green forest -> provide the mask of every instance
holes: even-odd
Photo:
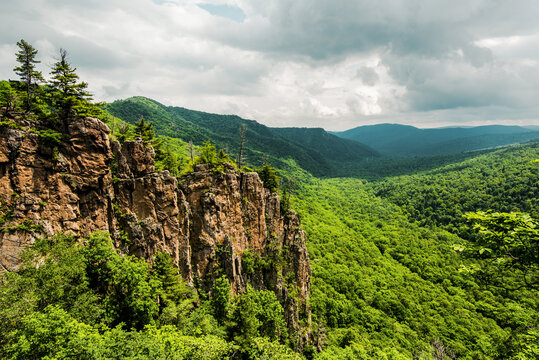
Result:
[[[299,350],[295,345],[295,334],[286,329],[282,306],[272,292],[251,289],[231,298],[227,279],[216,280],[211,296],[187,285],[166,253],[158,254],[151,264],[132,256],[123,256],[112,245],[109,233],[95,233],[81,240],[62,234],[41,240],[26,249],[20,269],[0,276],[0,359],[418,359],[539,359],[539,142],[528,137],[521,143],[508,145],[489,142],[487,147],[456,154],[424,154],[420,157],[385,155],[369,146],[316,129],[274,129],[233,115],[217,115],[162,105],[142,96],[105,104],[94,104],[63,49],[48,82],[37,70],[37,51],[21,40],[15,72],[21,80],[0,82],[1,129],[16,125],[9,118],[12,112],[42,124],[34,130],[54,142],[60,139],[64,130],[58,126],[62,117],[91,115],[102,119],[111,129],[111,138],[121,142],[139,137],[156,151],[156,170],[166,170],[180,178],[200,163],[231,163],[240,171],[258,171],[266,187],[280,193],[286,208],[298,213],[305,231],[312,269],[311,297],[312,329],[310,344]],[[8,215],[2,207],[1,226]]]

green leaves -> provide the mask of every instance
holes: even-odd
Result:
[[[539,287],[539,228],[536,220],[524,213],[514,212],[510,213],[496,212],[477,212],[465,214],[465,218],[473,224],[473,228],[479,235],[475,241],[465,248],[463,252],[466,256],[483,260],[484,267],[492,266],[497,267],[499,270],[517,272],[521,274],[520,278],[523,286],[534,288]],[[512,288],[516,284],[504,284],[508,288]]]
[[[107,235],[98,233],[90,236],[87,246],[83,250],[86,261],[91,284],[103,297],[108,322],[113,325],[123,323],[128,328],[134,327],[141,330],[146,324],[153,324],[158,314],[159,308],[156,300],[159,284],[150,275],[148,264],[142,260],[127,256],[120,256],[113,247]]]
[[[282,308],[273,292],[248,290],[231,300],[228,280],[223,277],[217,281],[210,302],[202,303],[194,290],[186,285],[168,254],[161,252],[157,254],[151,268],[145,261],[121,254],[114,248],[107,233],[98,232],[83,240],[83,244],[70,237],[59,235],[52,238],[39,240],[25,251],[20,271],[4,274],[0,279],[0,359],[131,359],[135,360],[172,359],[224,359],[240,352],[246,358],[270,358],[297,359],[301,357],[281,344],[288,338]],[[221,327],[210,314],[209,308],[221,321]],[[225,327],[229,334],[229,341],[225,340]]]
[[[147,144],[151,142],[154,138],[155,137],[155,133],[153,129],[153,124],[150,122],[146,122],[142,116],[137,123],[135,125],[134,131],[135,137],[138,137],[142,139],[145,144]]]
[[[166,326],[159,328],[152,326],[146,326],[141,332],[126,332],[119,328],[107,329],[100,331],[96,328],[80,322],[73,318],[64,310],[56,306],[48,306],[43,313],[34,313],[22,319],[23,327],[13,334],[14,341],[6,346],[5,351],[6,359],[18,360],[35,359],[85,359],[150,360],[159,359],[182,360],[213,360],[222,359],[233,353],[235,346],[215,336],[206,336],[198,338],[185,336],[173,326]]]
[[[206,141],[203,146],[198,149],[199,155],[195,157],[193,162],[191,165],[193,166],[201,164],[208,164],[212,167],[214,171],[224,171],[224,164],[227,163],[235,167],[234,162],[230,158],[222,149],[217,152],[215,145],[208,141]]]
[[[256,169],[256,171],[259,175],[259,176],[263,183],[265,188],[269,189],[272,192],[276,192],[279,187],[279,178],[278,174],[279,174],[278,170],[268,164],[266,164],[260,168]]]
[[[17,94],[8,81],[4,80],[0,81],[0,107],[6,107],[6,110],[14,110],[15,107],[17,102]]]
[[[316,358],[325,359],[346,359],[411,358],[430,353],[431,341],[437,337],[460,358],[510,358],[521,352],[517,342],[508,344],[503,342],[527,332],[527,328],[537,323],[536,293],[522,289],[513,295],[485,286],[478,277],[477,260],[460,257],[453,249],[453,244],[462,249],[466,248],[467,243],[455,235],[434,226],[424,227],[408,218],[403,210],[386,199],[375,196],[370,185],[356,179],[311,179],[301,183],[294,197],[295,208],[301,216],[303,227],[308,235],[308,244],[313,274],[310,300],[316,339],[326,349]],[[422,193],[416,193],[407,201],[420,203]],[[424,181],[435,181],[424,177]],[[507,356],[498,355],[503,351]]]
[[[223,275],[215,281],[212,292],[210,302],[215,317],[220,324],[224,323],[227,317],[230,306],[231,290],[230,284],[227,278]]]

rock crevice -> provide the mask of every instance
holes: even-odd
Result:
[[[154,172],[154,151],[140,140],[128,141],[123,144],[108,141],[110,131],[105,124],[94,118],[72,119],[66,126],[61,143],[49,144],[36,133],[7,127],[0,129],[0,271],[10,271],[18,268],[20,252],[37,238],[63,232],[82,237],[96,231],[108,231],[121,252],[150,260],[157,252],[164,251],[170,254],[188,283],[209,294],[216,278],[225,275],[229,280],[234,294],[243,292],[249,285],[256,289],[274,291],[283,305],[289,326],[305,334],[311,328],[308,304],[311,270],[305,240],[298,216],[292,210],[282,215],[279,196],[265,188],[257,173],[238,173],[231,164],[218,173],[207,165],[198,165],[193,172],[179,179],[172,177],[168,171]]]

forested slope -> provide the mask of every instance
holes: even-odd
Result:
[[[323,154],[332,161],[341,162],[345,161],[350,162],[356,162],[366,158],[378,158],[379,154],[373,149],[358,142],[340,138],[327,132],[321,128],[271,128],[271,131],[282,137],[316,150]]]
[[[424,225],[436,225],[461,234],[464,213],[470,211],[486,210],[503,211],[521,211],[529,213],[535,217],[539,217],[539,166],[534,160],[539,159],[539,142],[510,147],[426,172],[408,176],[395,177],[372,185],[376,195],[386,198],[398,205],[412,218]]]
[[[334,134],[343,138],[357,141],[367,145],[386,155],[405,157],[410,156],[427,156],[456,154],[464,152],[518,143],[522,143],[539,138],[539,132],[531,128],[516,126],[493,125],[472,127],[456,127],[425,129],[421,129],[411,126],[396,124],[378,124],[358,127],[341,132],[335,132]]]
[[[90,217],[74,213],[64,216],[35,195],[48,184],[52,198],[64,200],[88,210],[91,187],[68,172],[67,152],[78,170],[95,171],[96,155],[77,144],[66,151],[61,142],[86,141],[93,137],[69,130],[95,128],[76,125],[79,117],[103,130],[98,139],[140,144],[138,155],[150,158],[155,151],[159,176],[147,173],[138,197],[128,191],[131,200],[144,202],[140,208],[145,214],[149,203],[167,206],[162,193],[153,195],[147,190],[154,179],[157,190],[164,190],[162,175],[173,185],[171,199],[186,204],[185,198],[174,192],[190,183],[175,175],[196,176],[197,167],[210,177],[231,178],[225,170],[238,171],[230,158],[207,141],[233,153],[239,148],[241,124],[247,124],[244,165],[259,166],[266,155],[283,177],[279,188],[277,170],[268,164],[257,170],[274,208],[254,208],[248,196],[233,195],[237,208],[262,220],[272,219],[268,210],[294,220],[294,232],[287,246],[275,247],[275,233],[262,231],[270,257],[247,250],[237,254],[220,245],[207,253],[227,262],[256,279],[263,270],[275,270],[284,291],[292,300],[300,296],[292,285],[301,271],[283,272],[303,235],[296,209],[306,232],[312,268],[310,304],[312,329],[307,306],[299,310],[303,327],[285,327],[286,311],[274,291],[247,287],[240,293],[231,292],[231,283],[219,273],[202,289],[198,275],[188,283],[167,252],[156,252],[148,262],[125,251],[131,245],[143,250],[125,230],[113,234],[101,232],[75,237],[64,234],[35,239],[20,254],[21,265],[0,277],[0,357],[8,359],[254,359],[539,359],[539,322],[537,282],[539,233],[538,224],[539,144],[533,143],[496,150],[436,157],[371,159],[367,148],[338,140],[321,130],[284,130],[282,136],[253,121],[165,106],[140,96],[105,106],[110,114],[100,112],[68,63],[63,51],[54,68],[70,76],[54,77],[47,86],[17,82],[0,82],[3,184],[25,181],[32,185],[5,191],[0,207],[0,225],[7,248],[43,231],[42,216],[25,216],[22,210],[61,216],[54,221],[76,220],[83,224]],[[126,192],[137,184],[126,175],[126,169],[149,169],[142,163],[129,161],[117,151],[101,162],[113,187],[125,183]],[[198,186],[201,201],[212,214],[191,210],[205,219],[230,220],[229,202],[216,202],[216,183],[208,182],[208,188]],[[141,233],[155,230],[147,216],[131,217],[109,195],[94,204],[111,206],[105,216],[112,221],[128,221]],[[491,257],[493,246],[479,247],[479,258],[466,252],[486,238],[502,249],[502,257]],[[462,216],[469,212],[486,211],[466,218],[490,220],[474,230]],[[9,164],[22,156],[27,158],[26,174]],[[70,98],[56,87],[62,79],[75,91]],[[103,188],[103,177],[89,176],[94,190]],[[200,242],[207,243],[206,226],[189,226],[185,228],[201,230]],[[350,174],[357,178],[318,178],[312,175]],[[48,176],[37,179],[50,170],[68,183],[64,184]],[[387,133],[397,136],[400,130],[415,133],[414,127],[396,128]],[[249,239],[256,226],[238,226]],[[36,56],[31,47],[22,41],[19,48]],[[200,146],[186,152],[189,140]],[[528,260],[523,266],[514,266],[514,260]],[[94,117],[107,121],[112,133]],[[513,253],[514,244],[522,244],[519,254]],[[82,158],[95,162],[91,165],[81,165]],[[231,187],[219,179],[220,186],[228,191]],[[164,211],[154,211],[155,216],[163,219]],[[254,188],[242,181],[241,189]],[[137,126],[128,126],[113,115]],[[79,195],[64,192],[72,187]],[[239,179],[246,179],[245,173],[236,173]],[[35,171],[38,164],[47,171]]]
[[[309,240],[309,246],[313,267],[313,284],[311,302],[320,342],[326,341],[328,346],[319,358],[351,359],[360,358],[398,358],[407,359],[430,355],[433,344],[443,343],[448,354],[452,352],[460,359],[507,358],[526,351],[528,327],[537,323],[537,294],[529,289],[510,296],[492,292],[471,275],[459,271],[460,265],[468,265],[468,261],[460,257],[451,245],[462,240],[455,235],[434,227],[427,228],[410,222],[405,213],[397,206],[376,196],[358,180],[344,179],[320,180],[313,179],[299,190],[294,207],[299,209]]]
[[[473,240],[473,232],[462,216],[465,212],[478,210],[521,211],[537,216],[537,163],[531,162],[539,157],[537,143],[501,149],[433,157],[399,159],[395,158],[362,159],[353,164],[334,162],[343,174],[354,174],[355,178],[320,179],[312,176],[298,158],[286,153],[274,153],[270,159],[281,171],[288,188],[294,192],[291,207],[299,212],[308,237],[308,245],[313,267],[311,306],[313,313],[313,345],[322,351],[314,356],[320,359],[396,358],[432,358],[433,351],[443,349],[446,355],[461,359],[486,359],[527,358],[538,349],[532,345],[537,339],[537,292],[523,287],[513,292],[487,283],[477,274],[462,269],[472,269],[477,263],[455,251],[455,245],[461,245]],[[317,145],[316,151],[330,158],[330,151],[324,151],[323,133],[312,130],[283,129],[282,136],[308,148]],[[208,127],[225,125],[219,123],[220,118],[175,107],[181,116]],[[232,144],[211,135],[210,139],[222,147]],[[254,145],[248,138],[254,134],[247,132],[246,147]],[[239,123],[220,133],[232,133]],[[510,282],[518,280],[510,276],[503,278]],[[369,183],[359,178],[375,180]]]
[[[233,158],[237,158],[241,142],[240,129],[242,125],[246,125],[245,140],[243,152],[244,163],[259,166],[268,160],[278,167],[284,166],[283,159],[292,158],[296,160],[300,166],[317,176],[334,176],[339,173],[343,176],[344,164],[355,163],[365,158],[376,157],[378,154],[367,146],[331,135],[320,129],[316,133],[318,139],[310,139],[303,134],[299,137],[267,127],[255,121],[243,119],[234,115],[220,115],[191,110],[179,107],[171,107],[165,106],[153,100],[142,97],[134,97],[124,100],[116,101],[104,107],[110,114],[134,125],[141,117],[153,123],[156,133],[200,145],[207,141],[211,141],[231,154]],[[308,130],[308,134],[314,133]],[[324,138],[324,142],[318,141]]]

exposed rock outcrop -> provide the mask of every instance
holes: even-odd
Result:
[[[110,225],[111,174],[108,166],[111,156],[107,126],[97,119],[85,118],[72,123],[67,128],[64,140],[56,144],[33,132],[5,127],[0,130],[0,222],[2,229],[0,236],[0,270],[14,270],[19,262],[19,253],[38,236],[50,236],[59,231],[84,236],[99,230],[109,231]]]
[[[62,142],[54,142],[36,131],[6,127],[0,130],[0,271],[9,271],[18,268],[20,250],[40,236],[48,236],[61,231],[81,237],[98,230],[109,231],[120,251],[151,260],[158,251],[167,251],[180,268],[185,279],[201,291],[211,292],[215,278],[224,275],[229,279],[233,293],[243,292],[247,286],[274,291],[284,307],[289,326],[306,338],[310,328],[310,313],[308,307],[311,270],[305,243],[305,233],[301,230],[299,219],[291,210],[282,215],[279,196],[266,189],[256,173],[239,173],[230,165],[220,172],[205,165],[196,166],[195,171],[179,179],[173,177],[166,171],[154,172],[153,150],[140,140],[125,142],[122,146],[116,142],[109,142],[107,125],[96,119],[84,118],[65,123]]]

